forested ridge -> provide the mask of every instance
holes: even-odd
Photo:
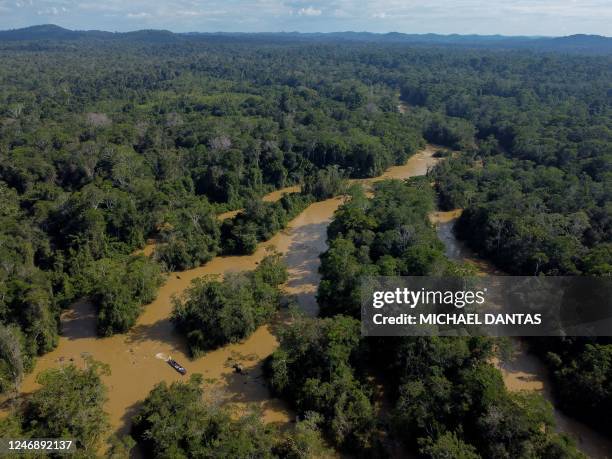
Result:
[[[263,44],[277,43],[292,44],[315,43],[339,43],[348,44],[363,43],[396,44],[416,46],[470,47],[484,49],[519,49],[587,54],[608,54],[612,49],[612,38],[600,35],[578,34],[568,36],[550,37],[535,36],[463,35],[454,34],[444,35],[432,33],[424,34],[352,32],[310,33],[291,32],[269,33],[242,33],[220,32],[204,33],[198,32],[174,33],[167,30],[139,30],[128,32],[110,32],[99,30],[71,30],[52,24],[43,24],[23,28],[0,31],[0,41],[39,41],[52,40],[97,42],[101,40],[120,42],[138,41],[144,43],[169,43],[178,44],[188,42],[229,43],[241,43],[245,42]]]
[[[436,206],[464,209],[456,233],[474,249],[510,273],[529,275],[610,275],[612,267],[611,189],[612,165],[612,57],[424,46],[413,49],[397,44],[316,42],[306,43],[215,39],[209,43],[201,38],[176,42],[128,40],[1,42],[0,51],[0,393],[13,393],[36,358],[57,346],[60,312],[81,297],[95,303],[99,335],[127,332],[164,280],[165,272],[194,268],[221,254],[250,254],[313,201],[347,192],[344,178],[372,177],[405,160],[428,141],[456,150],[425,179],[377,184],[372,200],[354,187],[329,228],[329,250],[323,255],[318,299],[324,319],[300,319],[280,334],[281,346],[268,364],[272,390],[293,404],[304,419],[295,438],[279,438],[264,426],[255,426],[250,440],[245,432],[246,418],[235,423],[213,405],[193,406],[194,414],[220,433],[219,445],[235,434],[246,451],[267,451],[280,457],[299,457],[300,445],[324,452],[328,442],[339,448],[384,455],[389,438],[410,438],[409,449],[427,457],[442,457],[450,451],[461,457],[578,457],[569,441],[553,432],[550,410],[541,399],[508,393],[489,360],[495,348],[489,340],[442,339],[367,341],[360,338],[357,321],[359,276],[366,274],[402,275],[465,274],[465,268],[449,261],[426,216]],[[283,268],[274,264],[275,279],[253,273],[224,280],[203,279],[175,304],[174,324],[186,335],[193,355],[245,337],[276,311]],[[533,349],[549,364],[560,407],[610,433],[606,414],[612,404],[610,340],[550,339],[533,342]],[[169,438],[162,445],[150,441],[147,432],[163,427],[158,419],[146,419],[144,410],[133,436],[151,450],[174,455],[174,441],[187,453],[196,442],[205,454],[209,437]],[[203,383],[197,379],[187,384],[156,388],[144,406],[155,411],[165,395],[190,405]],[[392,414],[380,417],[368,371],[391,374],[385,391],[393,403]],[[69,367],[44,379],[51,386],[63,378],[88,376],[73,387],[76,392],[98,385],[96,364],[87,375]],[[35,433],[29,419],[45,419],[48,414],[27,410],[0,428]],[[264,193],[297,184],[303,189],[270,203],[260,200]],[[151,258],[136,254],[150,237],[157,242]],[[234,218],[219,222],[219,213],[243,208]],[[57,428],[90,435],[84,426],[61,425]],[[239,326],[230,320],[236,312],[249,319]],[[94,432],[82,444],[98,443],[100,433]],[[51,388],[39,397],[57,397]],[[376,359],[383,348],[389,359]]]

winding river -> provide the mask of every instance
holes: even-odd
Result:
[[[554,406],[551,390],[551,385],[546,367],[536,356],[527,352],[525,343],[518,339],[514,341],[515,349],[512,361],[506,362],[495,361],[502,374],[507,390],[514,391],[526,390],[539,392]],[[434,212],[430,215],[430,219],[436,226],[438,236],[444,243],[447,257],[460,262],[473,264],[480,275],[505,275],[491,264],[480,258],[461,241],[456,238],[453,231],[454,224],[461,214],[461,209],[445,212]],[[559,410],[554,408],[554,417],[558,431],[565,433],[572,437],[581,451],[590,457],[600,459],[607,459],[612,457],[612,441],[588,426],[567,416]]]
[[[185,290],[193,279],[205,275],[253,269],[271,247],[283,253],[289,269],[289,280],[286,286],[287,293],[295,297],[301,309],[314,317],[318,311],[315,295],[319,280],[319,254],[326,250],[326,231],[335,211],[342,202],[342,197],[313,203],[289,223],[287,228],[268,241],[260,244],[253,255],[243,256],[217,257],[202,267],[186,271],[170,273],[156,300],[145,308],[137,323],[129,333],[106,338],[97,338],[95,327],[95,311],[88,301],[78,302],[62,316],[62,335],[58,347],[52,352],[38,359],[35,369],[24,380],[21,391],[26,394],[37,389],[36,376],[43,370],[72,362],[79,366],[84,365],[84,357],[90,356],[109,365],[112,373],[104,378],[109,398],[105,406],[113,432],[123,434],[129,431],[131,419],[142,401],[157,383],[177,381],[181,379],[159,356],[171,356],[186,366],[189,373],[201,373],[211,384],[210,392],[239,411],[252,403],[261,408],[265,421],[286,424],[294,415],[286,404],[270,395],[262,376],[262,363],[279,345],[273,333],[275,323],[263,326],[243,342],[223,347],[194,360],[189,359],[185,340],[176,333],[169,317],[172,309],[171,298]],[[507,386],[510,390],[539,390],[550,400],[550,391],[544,367],[538,360],[521,350],[514,361],[500,366]],[[432,215],[450,258],[475,263],[482,273],[498,273],[492,266],[479,259],[453,236],[452,225],[460,212],[437,212]],[[572,435],[584,452],[593,457],[604,458],[612,451],[612,445],[609,440],[554,410],[559,429]],[[437,161],[433,156],[436,147],[429,145],[409,159],[405,165],[390,168],[381,177],[359,182],[367,184],[387,178],[401,179],[425,174]],[[266,195],[265,200],[275,201],[285,192],[296,192],[298,188],[291,187]],[[233,372],[232,363],[240,363],[245,370],[242,374]],[[144,248],[144,254],[152,253],[153,243]],[[234,215],[233,211],[219,216],[225,218]]]
[[[85,301],[77,303],[62,315],[63,334],[55,350],[38,359],[34,371],[27,376],[22,385],[22,392],[27,394],[37,389],[36,376],[42,371],[72,362],[79,366],[84,365],[84,356],[90,356],[110,366],[111,374],[102,378],[108,389],[109,399],[105,406],[114,432],[125,433],[129,432],[130,421],[142,401],[156,384],[162,381],[170,382],[180,380],[181,376],[166,364],[159,356],[171,356],[183,364],[190,373],[202,373],[205,379],[213,380],[214,394],[239,410],[250,404],[260,405],[265,421],[283,423],[294,417],[289,408],[280,400],[271,397],[262,377],[262,363],[277,347],[278,343],[273,333],[274,324],[262,326],[244,342],[223,347],[194,360],[189,359],[185,341],[175,330],[169,318],[172,309],[171,297],[185,290],[193,279],[204,275],[254,269],[272,246],[283,253],[289,269],[289,280],[286,287],[288,293],[295,296],[300,307],[309,314],[316,315],[318,310],[315,295],[319,280],[319,254],[326,250],[326,230],[334,212],[342,202],[342,197],[313,203],[291,222],[286,229],[258,247],[254,255],[244,256],[218,257],[201,267],[187,271],[170,273],[156,300],[145,308],[137,323],[129,333],[106,338],[97,338],[95,328],[95,312],[91,304]],[[366,182],[373,182],[388,178],[405,178],[424,174],[436,162],[434,146],[428,146],[409,159],[405,165],[390,168],[384,175]],[[282,192],[297,191],[292,187],[266,196],[268,200],[278,199]],[[246,371],[241,374],[235,373],[231,367],[234,362],[240,363]],[[145,253],[150,253],[151,245],[145,248]]]

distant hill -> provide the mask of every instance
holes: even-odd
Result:
[[[551,48],[562,49],[568,51],[585,51],[598,50],[607,53],[612,53],[612,38],[598,35],[592,35],[578,34],[569,36],[553,38],[545,43],[536,43],[536,45],[544,44]]]
[[[378,43],[401,44],[416,46],[452,46],[497,49],[527,49],[536,51],[595,54],[612,54],[612,37],[580,34],[562,37],[542,37],[487,35],[473,35],[407,34],[395,32],[383,34],[364,32],[303,33],[295,32],[267,33],[201,33],[197,32],[187,33],[175,33],[165,30],[143,30],[121,33],[101,31],[78,31],[66,29],[53,24],[47,24],[12,30],[0,31],[0,42],[18,41],[65,40],[98,40],[129,41],[153,43],[172,43],[184,41],[204,41],[213,42],[230,41],[270,43],[305,42],[323,43],[328,42]]]
[[[39,25],[18,29],[4,31],[0,31],[0,40],[24,41],[29,40],[63,40],[76,39],[84,35],[79,32],[70,30],[51,24]]]

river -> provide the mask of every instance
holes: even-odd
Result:
[[[36,376],[43,370],[72,362],[80,366],[84,364],[83,356],[90,356],[109,365],[112,373],[102,378],[109,390],[109,399],[105,406],[113,432],[128,433],[132,416],[156,383],[177,381],[183,378],[158,357],[170,355],[183,364],[190,373],[202,373],[207,380],[213,380],[211,392],[240,411],[248,404],[259,404],[266,422],[287,423],[294,415],[286,404],[270,395],[262,376],[262,362],[279,346],[273,332],[274,324],[262,326],[244,342],[223,347],[194,360],[189,360],[185,340],[175,332],[169,318],[172,309],[171,297],[184,291],[193,279],[205,275],[253,269],[271,247],[283,253],[289,270],[289,279],[286,286],[287,293],[294,296],[302,310],[312,316],[317,315],[318,309],[315,296],[319,280],[319,254],[326,250],[326,229],[343,198],[333,198],[310,205],[281,232],[268,241],[260,244],[253,255],[243,256],[217,257],[202,267],[186,271],[170,273],[156,300],[145,308],[137,323],[129,333],[106,338],[97,338],[95,331],[95,311],[88,301],[78,302],[61,316],[63,333],[58,346],[54,351],[38,359],[34,371],[24,379],[22,393],[29,393],[37,389]],[[550,388],[545,369],[539,360],[519,347],[515,361],[499,365],[509,390],[538,390],[551,401]],[[445,243],[448,258],[475,263],[481,273],[502,274],[480,259],[454,237],[452,226],[460,211],[434,213],[431,218],[437,225],[439,238]],[[611,441],[555,410],[558,428],[574,437],[582,450],[593,458],[605,458],[612,449]],[[429,144],[425,149],[410,158],[405,165],[393,167],[377,178],[358,182],[367,184],[388,178],[406,178],[425,174],[437,160],[432,157],[437,148]],[[266,195],[265,200],[275,201],[285,192],[296,192],[298,188],[291,187]],[[240,363],[246,371],[240,375],[231,369],[234,362]],[[145,253],[150,254],[152,243],[145,248]]]
[[[506,387],[511,391],[527,390],[540,392],[553,406],[556,425],[558,431],[565,433],[572,437],[581,451],[590,457],[598,459],[607,459],[612,457],[612,441],[588,426],[567,416],[562,412],[554,407],[554,402],[551,391],[551,385],[545,365],[535,356],[527,351],[525,343],[517,338],[514,342],[515,350],[512,360],[508,362],[494,361],[502,373]],[[456,238],[453,231],[454,224],[461,214],[461,209],[444,212],[434,212],[430,215],[430,219],[436,226],[438,237],[444,242],[446,256],[453,260],[474,265],[480,275],[505,275],[490,263],[480,258],[461,241]]]
[[[253,255],[243,256],[218,257],[201,267],[187,271],[170,273],[154,302],[146,306],[133,329],[128,333],[106,338],[97,338],[95,331],[95,312],[91,304],[86,301],[78,302],[62,315],[62,335],[56,349],[38,359],[34,371],[27,376],[22,385],[22,392],[26,394],[37,389],[36,376],[42,371],[72,362],[79,366],[85,365],[83,357],[90,356],[109,365],[112,374],[103,377],[109,398],[105,406],[113,432],[127,433],[133,416],[142,401],[157,383],[179,381],[182,377],[157,356],[171,356],[184,365],[190,373],[201,373],[207,379],[214,380],[214,393],[239,410],[251,403],[259,405],[267,422],[287,423],[294,415],[282,401],[271,397],[262,377],[262,362],[277,348],[278,343],[272,331],[274,324],[262,326],[244,342],[226,346],[193,360],[189,359],[185,341],[175,330],[169,318],[172,309],[171,297],[185,290],[193,279],[209,274],[222,274],[229,271],[252,270],[272,246],[283,253],[289,270],[289,280],[286,287],[288,293],[295,296],[301,309],[314,316],[318,311],[315,295],[319,280],[319,254],[326,250],[326,229],[343,198],[334,198],[312,204],[290,222],[287,228],[268,241],[260,244]],[[409,159],[405,165],[393,167],[381,176],[366,182],[370,183],[387,178],[405,178],[424,174],[437,161],[432,155],[437,149],[430,145]],[[230,365],[235,362],[240,362],[246,371],[242,374],[235,373]],[[294,187],[266,196],[270,200],[277,199],[283,192],[298,191]],[[146,249],[146,254],[151,252],[150,244]]]

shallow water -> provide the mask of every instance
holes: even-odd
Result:
[[[546,367],[539,358],[528,352],[526,344],[517,338],[513,343],[516,348],[511,362],[502,362],[496,359],[494,363],[501,371],[507,389],[511,391],[519,391],[523,390],[540,392],[554,407],[554,402],[551,391],[551,385]],[[449,211],[438,211],[430,214],[430,219],[436,226],[438,237],[444,242],[446,255],[451,259],[462,262],[473,264],[482,275],[505,275],[490,263],[480,258],[469,248],[455,237],[452,229],[454,224],[461,214],[461,209]],[[567,416],[559,410],[554,408],[554,416],[558,431],[565,433],[572,437],[581,451],[590,457],[604,459],[612,457],[612,440],[594,430],[588,426]]]
[[[455,221],[460,217],[463,210],[459,209],[448,211],[438,211],[430,213],[429,217],[431,222],[436,225],[438,238],[445,244],[445,254],[449,259],[459,261],[474,266],[480,275],[502,275],[503,273],[495,268],[492,264],[480,258],[461,241],[456,238],[453,229]]]
[[[185,290],[193,279],[207,274],[220,275],[229,271],[252,270],[272,246],[283,253],[289,269],[289,280],[286,286],[287,293],[295,296],[300,308],[310,315],[316,315],[318,311],[315,295],[319,279],[319,254],[326,249],[326,231],[334,212],[344,199],[336,198],[312,204],[293,220],[286,229],[259,246],[255,254],[247,256],[217,257],[202,267],[187,271],[170,273],[156,300],[146,307],[130,333],[99,339],[95,332],[95,315],[92,305],[86,301],[78,302],[62,316],[63,334],[56,350],[38,359],[35,369],[23,382],[22,391],[26,394],[37,389],[36,377],[41,371],[71,362],[82,366],[86,355],[110,365],[111,375],[103,378],[108,390],[109,399],[105,406],[113,430],[123,434],[129,431],[130,421],[140,403],[157,383],[177,381],[184,378],[170,367],[160,356],[170,356],[186,367],[189,373],[202,373],[205,379],[214,379],[214,385],[226,402],[240,410],[248,403],[255,403],[261,407],[264,419],[268,422],[287,423],[294,415],[281,400],[271,397],[262,377],[262,363],[279,345],[273,333],[274,324],[262,326],[244,342],[229,345],[194,360],[189,360],[185,341],[175,330],[169,319],[172,308],[171,297]],[[435,149],[430,146],[409,159],[405,165],[391,168],[382,176],[367,182],[390,178],[404,178],[425,173],[436,161],[432,156]],[[242,374],[235,373],[232,368],[233,362],[240,362],[246,371]],[[277,199],[285,192],[298,191],[292,187],[274,194],[270,199]],[[150,253],[154,242],[150,242],[144,252]]]
[[[273,333],[274,323],[261,327],[244,342],[227,346],[194,360],[188,359],[185,341],[174,330],[168,319],[171,309],[171,296],[182,292],[194,278],[204,275],[254,269],[270,247],[274,247],[285,255],[290,277],[285,290],[293,295],[304,312],[314,316],[318,311],[315,295],[319,279],[319,254],[326,249],[326,228],[344,198],[336,198],[312,204],[293,220],[286,229],[267,242],[260,244],[255,254],[248,256],[218,257],[200,268],[170,274],[154,302],[147,306],[133,329],[129,333],[108,338],[97,338],[95,332],[95,313],[88,301],[78,302],[62,316],[63,335],[57,349],[39,359],[35,369],[23,382],[22,391],[27,394],[37,388],[36,375],[46,369],[72,362],[83,366],[83,357],[87,355],[110,365],[111,375],[103,379],[109,390],[109,400],[105,407],[110,416],[112,431],[128,433],[131,418],[154,385],[162,381],[172,382],[183,379],[164,360],[170,356],[185,366],[190,373],[202,373],[206,379],[213,380],[215,397],[220,396],[239,411],[249,404],[259,404],[266,422],[288,423],[294,415],[285,403],[270,396],[262,377],[262,361],[279,346]],[[538,390],[551,401],[550,388],[544,365],[520,346],[514,362],[499,364],[508,390]],[[473,252],[454,237],[452,226],[461,211],[435,212],[430,218],[437,224],[439,236],[446,246],[449,258],[475,263],[482,272],[500,274],[493,266],[478,258]],[[591,457],[606,458],[612,450],[612,443],[606,438],[555,410],[558,429],[573,436],[582,450]],[[386,178],[404,178],[424,174],[437,161],[431,156],[437,148],[429,146],[421,152],[410,158],[406,165],[390,168],[383,176],[359,182],[367,184]],[[299,191],[295,186],[269,194],[264,199],[272,201],[281,197],[282,193]],[[241,375],[232,370],[233,362],[239,362],[246,371]],[[144,252],[150,254],[154,247],[154,241],[149,241]]]

